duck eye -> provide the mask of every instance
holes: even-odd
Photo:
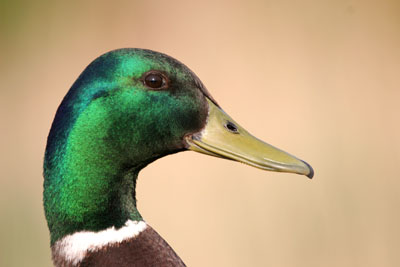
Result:
[[[166,86],[166,80],[162,74],[160,73],[154,73],[154,72],[146,75],[144,79],[144,84],[148,87],[155,89],[159,89]]]

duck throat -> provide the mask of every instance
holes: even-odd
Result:
[[[73,128],[66,134],[57,132],[57,128],[52,129],[53,133],[50,134],[46,151],[44,169],[44,203],[46,217],[50,231],[52,245],[61,238],[74,233],[84,231],[97,232],[113,227],[117,229],[123,227],[128,220],[135,221],[142,221],[142,218],[136,207],[136,200],[135,193],[137,176],[144,163],[132,160],[132,157],[124,151],[132,144],[123,144],[118,142],[119,136],[111,131],[112,126],[96,124],[88,124],[78,119]]]
[[[59,170],[58,175],[50,178],[46,181],[49,185],[45,186],[44,197],[46,216],[51,234],[51,243],[73,233],[85,231],[96,232],[111,228],[119,229],[124,226],[128,220],[135,221],[142,221],[142,218],[136,207],[136,183],[138,174],[135,168],[130,168],[126,169],[122,166],[112,165],[104,159],[98,159],[103,164],[90,164],[93,159],[88,159],[77,162],[74,158],[79,158],[79,155],[74,155],[69,162],[64,163],[67,168]]]

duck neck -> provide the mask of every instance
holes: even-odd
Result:
[[[112,227],[119,228],[125,225],[127,220],[138,221],[143,220],[137,209],[135,194],[137,177],[140,170],[150,162],[135,160],[131,154],[127,154],[123,144],[119,143],[119,136],[95,127],[91,129],[83,125],[75,125],[74,129],[70,131],[65,139],[59,138],[63,134],[55,132],[53,136],[49,136],[49,143],[46,152],[44,174],[45,178],[44,187],[44,203],[46,216],[51,234],[51,244],[67,235],[82,231],[100,231]],[[140,147],[133,151],[140,155]],[[125,144],[128,148],[132,144]]]
[[[66,170],[61,170],[61,175],[57,177],[53,177],[53,182],[50,182],[44,195],[46,214],[51,232],[51,240],[52,244],[57,240],[69,234],[81,231],[100,231],[111,227],[120,228],[129,220],[141,222],[142,218],[136,207],[136,184],[138,171],[136,167],[126,168],[117,164],[112,164],[106,160],[101,158],[88,158],[84,161],[74,160],[80,157],[78,152],[74,156],[68,157],[70,161],[65,162]]]

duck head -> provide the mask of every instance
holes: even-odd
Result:
[[[64,236],[81,230],[98,231],[112,226],[121,227],[128,220],[142,220],[136,208],[135,187],[138,172],[148,164],[165,155],[187,150],[191,150],[218,157],[238,161],[265,170],[296,173],[312,177],[313,171],[310,165],[252,136],[222,110],[195,74],[180,62],[166,55],[149,50],[135,49],[122,49],[109,52],[96,59],[84,71],[73,85],[58,108],[48,139],[44,164],[44,203],[46,216],[50,230],[52,243]]]

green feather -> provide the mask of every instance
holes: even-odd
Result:
[[[48,139],[44,164],[44,203],[46,216],[50,230],[52,244],[64,236],[81,230],[96,231],[113,226],[120,227],[129,219],[140,220],[141,216],[136,208],[135,187],[138,172],[149,163],[162,156],[185,150],[184,135],[200,130],[204,126],[207,115],[207,107],[205,97],[208,93],[203,89],[196,76],[183,64],[165,55],[148,50],[134,49],[122,49],[110,52],[98,58],[88,66],[71,88],[58,109]],[[144,85],[142,79],[143,74],[151,70],[159,70],[170,79],[168,90],[151,90]]]

